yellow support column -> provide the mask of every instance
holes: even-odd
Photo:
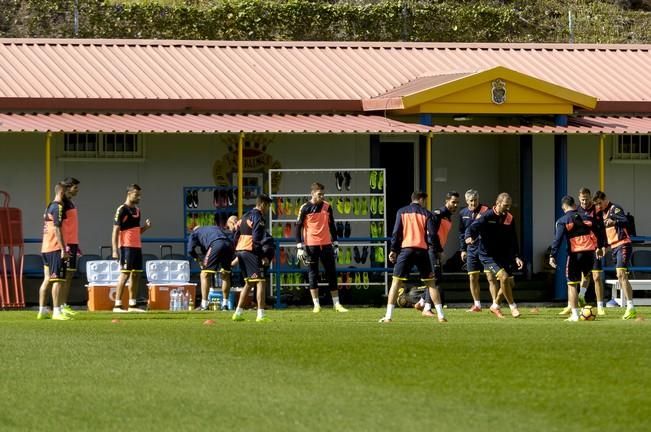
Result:
[[[52,133],[48,131],[46,135],[45,148],[45,207],[50,203],[51,193],[51,143]]]
[[[428,135],[426,145],[426,183],[427,203],[427,207],[431,212],[432,208],[432,169],[431,165],[433,137],[433,133],[431,131]]]
[[[604,191],[605,187],[605,135],[600,135],[599,159],[599,186],[601,191]]]
[[[243,214],[243,171],[244,173],[243,164],[243,151],[245,134],[241,131],[238,144],[238,168],[237,166],[238,173],[237,177],[238,181],[237,187],[238,193],[237,192],[238,212],[238,217],[241,218]]]

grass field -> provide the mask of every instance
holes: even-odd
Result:
[[[112,313],[82,313],[71,322],[35,321],[35,311],[0,312],[0,359],[3,368],[0,389],[0,430],[120,431],[125,430],[196,431],[200,430],[251,431],[357,431],[433,429],[439,431],[637,431],[650,429],[651,383],[651,320],[621,321],[621,309],[607,309],[609,315],[594,322],[565,323],[556,315],[559,309],[542,309],[536,314],[524,307],[522,319],[497,320],[486,312],[471,316],[459,308],[446,311],[450,322],[444,325],[423,318],[413,310],[397,310],[392,324],[376,323],[384,310],[359,308],[340,315],[328,309],[316,316],[304,308],[269,312],[271,323],[254,323],[254,312],[247,312],[247,322],[231,323],[229,312],[121,314],[119,323],[112,323]],[[651,308],[638,308],[639,314],[651,316]],[[213,326],[202,325],[207,317],[217,321]]]

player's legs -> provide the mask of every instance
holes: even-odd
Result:
[[[618,282],[622,290],[626,297],[626,311],[622,319],[631,319],[636,318],[636,311],[634,306],[632,286],[629,281],[628,274],[628,268],[630,265],[630,260],[632,249],[630,243],[619,246],[613,250],[616,261],[616,270]]]
[[[257,283],[256,295],[257,305],[257,314],[256,321],[259,322],[265,321],[268,319],[265,317],[266,299],[266,280],[259,280]]]
[[[228,300],[232,284],[231,283],[231,271],[222,269],[220,272],[221,276],[222,284],[222,292],[223,296],[222,303],[222,307],[225,311],[228,307]]]
[[[311,296],[313,303],[313,312],[317,314],[321,310],[319,298],[318,280],[319,276],[319,261],[321,258],[321,248],[318,246],[306,246],[306,252],[309,258],[308,273],[308,282]]]
[[[485,271],[484,273],[487,279],[489,286],[489,292],[494,303],[496,303],[496,299],[498,302],[499,300],[497,297],[498,290],[498,286],[497,279],[493,273],[489,271]]]
[[[332,299],[334,309],[338,312],[347,312],[349,311],[340,304],[335,258],[334,255],[334,250],[332,246],[323,246],[321,250],[320,258],[324,268],[326,278]]]
[[[114,307],[113,312],[125,312],[122,308],[122,297],[126,284],[129,279],[131,275],[131,271],[127,270],[122,270],[118,278],[116,285],[116,292],[115,303]]]
[[[403,278],[398,277],[394,275],[392,278],[391,286],[388,293],[387,300],[387,309],[384,317],[380,319],[380,322],[391,322],[393,312],[398,295],[399,288],[402,288],[403,282]]]

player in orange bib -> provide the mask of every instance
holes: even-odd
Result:
[[[120,260],[121,273],[116,286],[116,298],[113,312],[144,312],[144,310],[136,307],[136,298],[142,266],[142,255],[141,234],[151,227],[150,219],[146,219],[144,225],[140,227],[141,213],[137,206],[141,198],[141,187],[136,184],[132,184],[127,187],[127,195],[125,203],[119,206],[115,214],[112,236],[112,257]],[[130,280],[129,287],[129,302],[128,309],[123,309],[121,298],[127,280]]]
[[[47,309],[47,299],[49,288],[51,287],[53,306],[52,320],[68,320],[72,318],[62,312],[60,306],[60,293],[61,287],[65,280],[66,264],[68,257],[65,240],[61,229],[64,216],[64,209],[63,205],[65,186],[59,182],[55,187],[55,198],[48,206],[44,215],[44,225],[42,246],[41,251],[44,264],[44,279],[39,290],[39,311],[36,319],[49,319],[50,315]]]

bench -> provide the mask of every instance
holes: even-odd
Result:
[[[612,297],[620,306],[623,305],[624,300],[625,299],[621,298],[625,296],[619,285],[619,281],[616,279],[607,279],[606,283],[613,286]],[[651,279],[630,279],[629,281],[631,285],[633,291],[651,291]],[[634,294],[634,300],[636,305],[651,305],[651,298],[635,298]]]

